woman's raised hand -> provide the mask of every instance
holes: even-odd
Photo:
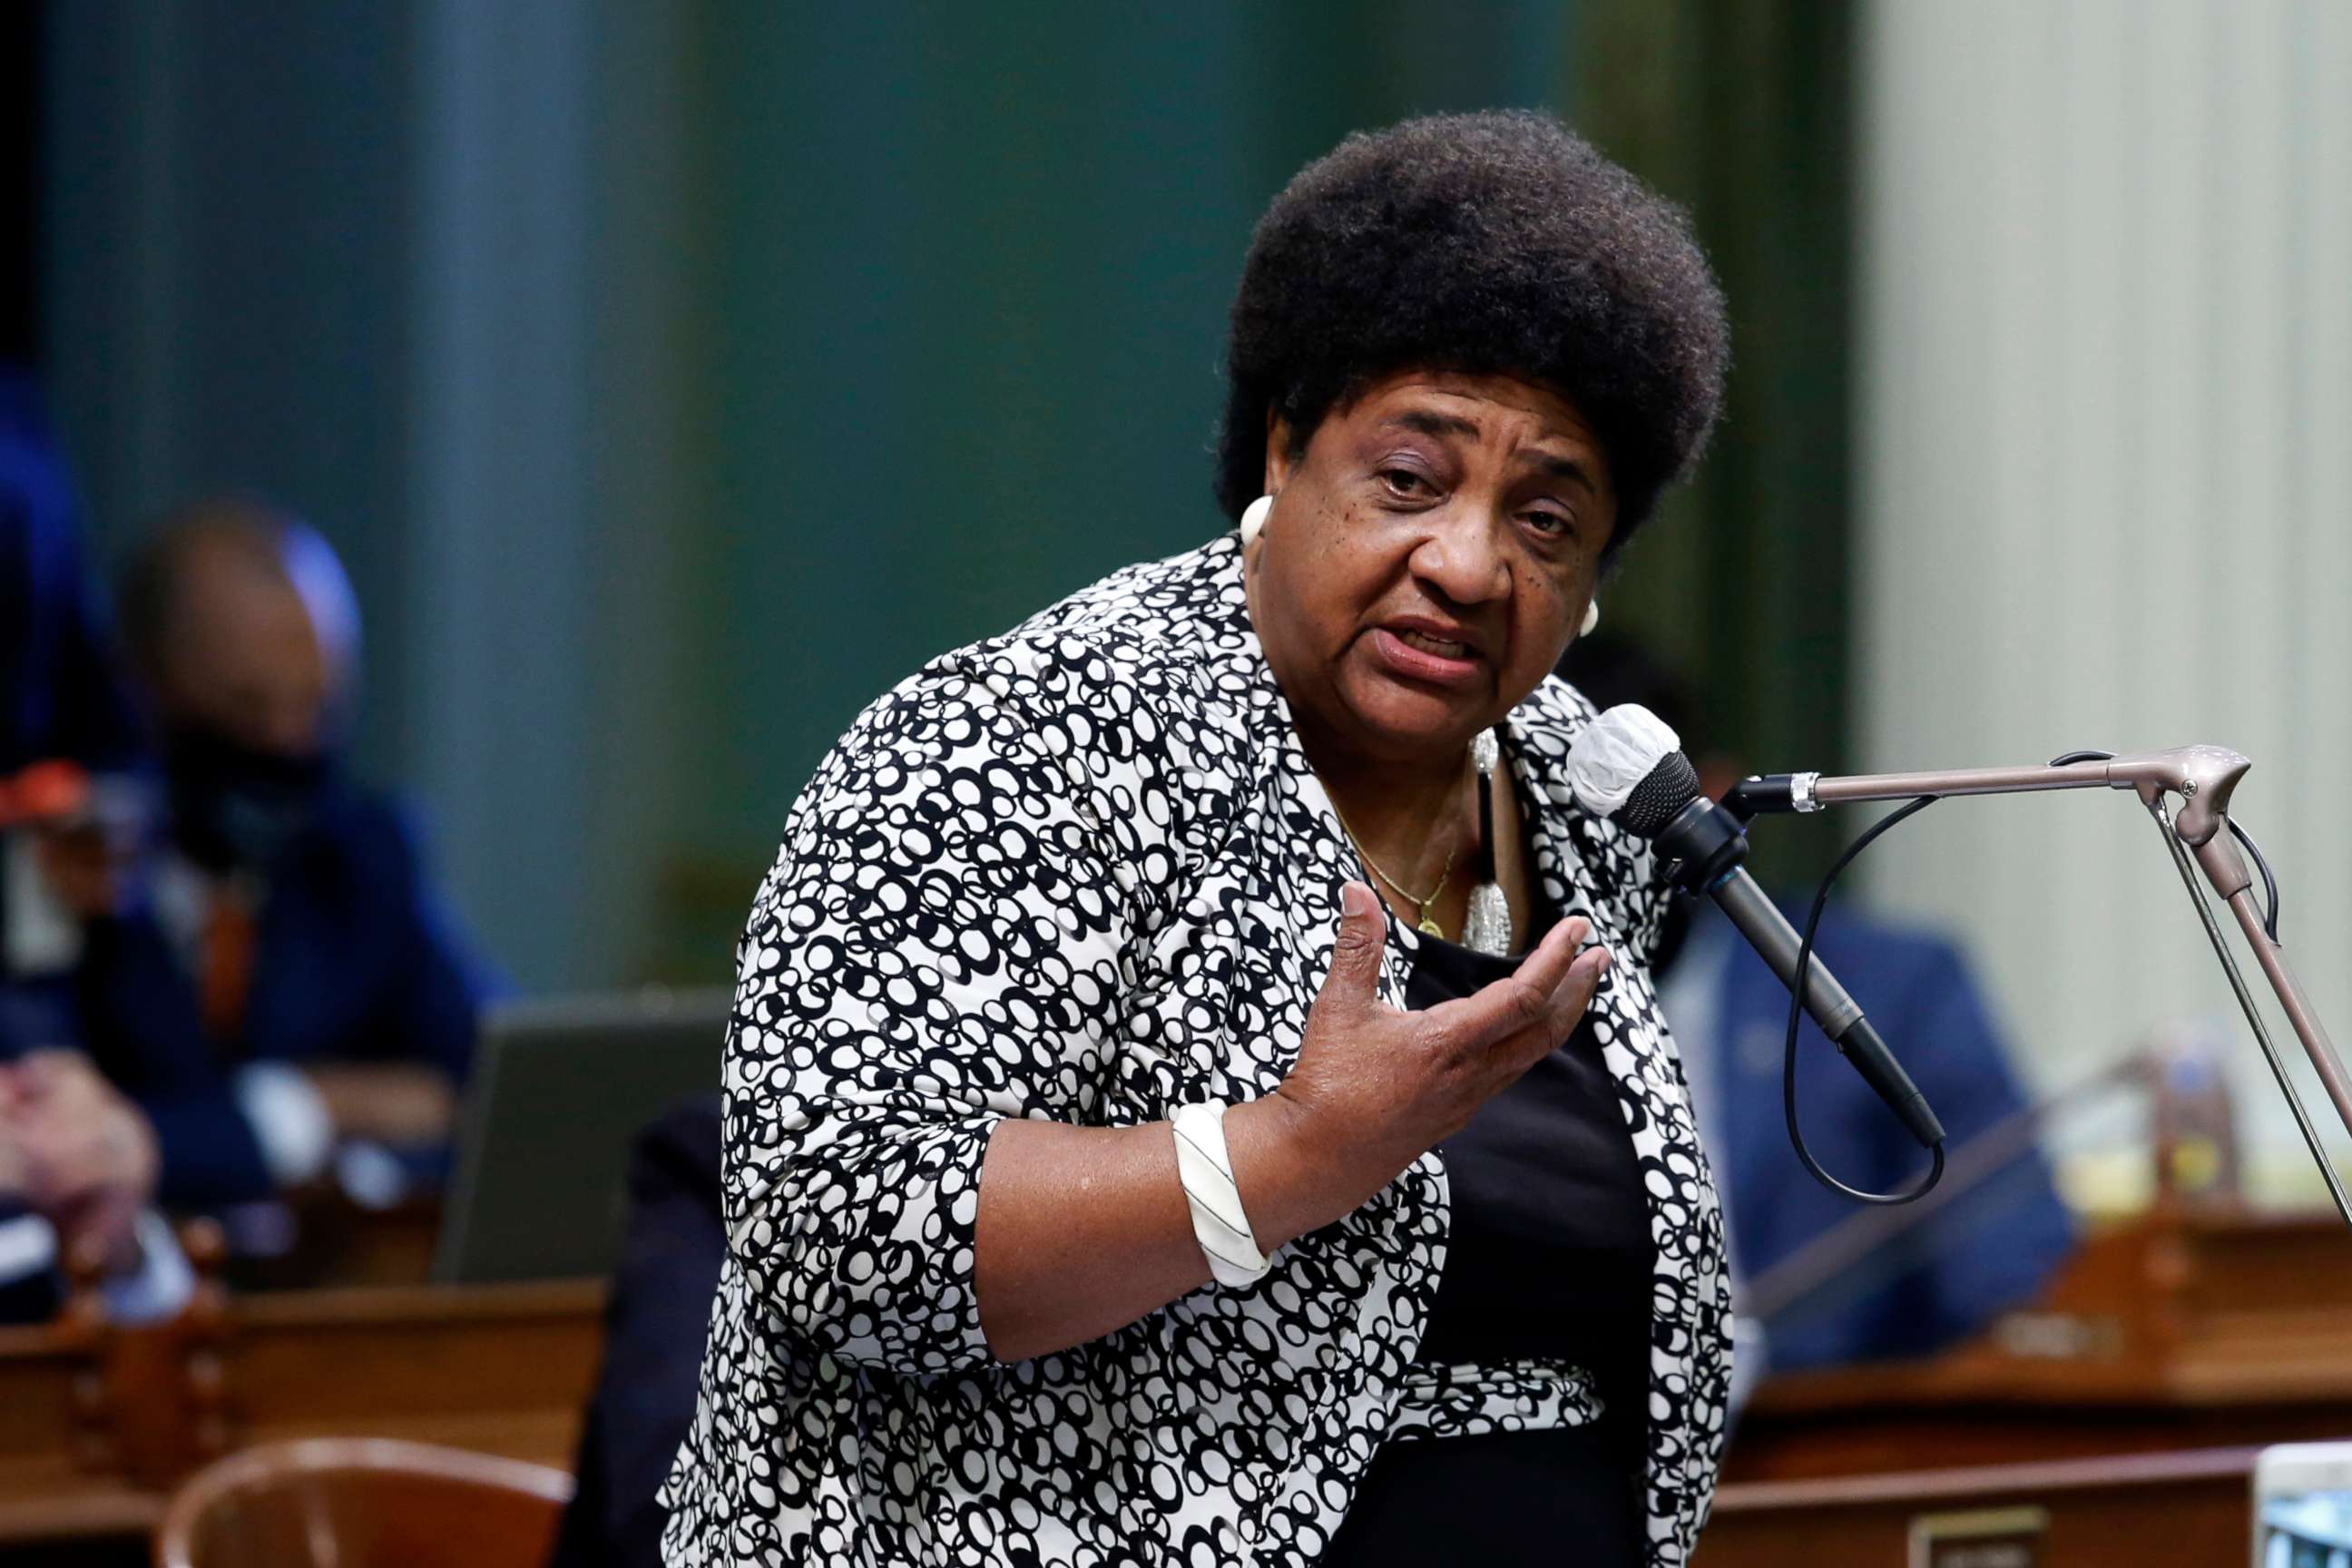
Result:
[[[1570,1035],[1610,963],[1604,949],[1578,950],[1590,930],[1584,920],[1562,921],[1509,978],[1423,1013],[1386,1006],[1376,993],[1386,917],[1371,889],[1351,882],[1342,891],[1342,921],[1332,966],[1309,1016],[1297,1063],[1275,1092],[1231,1106],[1222,1122],[1238,1192],[1257,1247],[1266,1253],[1349,1215]],[[1210,1271],[1188,1213],[1173,1139],[1166,1126],[1105,1128],[1008,1117],[991,1132],[975,1225],[975,1289],[991,1352],[1003,1361],[1028,1358],[1097,1339],[1209,1281]]]
[[[1581,917],[1559,921],[1512,974],[1465,997],[1417,1013],[1387,1006],[1376,994],[1387,917],[1375,892],[1353,880],[1342,889],[1342,918],[1332,965],[1308,1018],[1297,1063],[1273,1098],[1291,1104],[1290,1135],[1353,1194],[1338,1212],[1345,1214],[1370,1196],[1423,1152],[1465,1126],[1475,1110],[1567,1039],[1582,1017],[1611,960],[1605,947],[1581,948],[1591,927]]]

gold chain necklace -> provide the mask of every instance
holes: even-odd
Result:
[[[1404,900],[1416,906],[1418,917],[1417,929],[1423,933],[1444,940],[1444,931],[1429,912],[1429,907],[1441,895],[1447,881],[1458,849],[1450,851],[1437,884],[1427,896],[1417,896],[1370,858],[1360,839],[1347,820],[1333,799],[1331,803],[1334,813],[1353,847],[1367,868]]]

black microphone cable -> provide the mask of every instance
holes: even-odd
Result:
[[[1922,1182],[1908,1191],[1878,1194],[1851,1186],[1829,1173],[1808,1149],[1800,1126],[1796,1089],[1797,1053],[1803,1014],[1802,1000],[1811,968],[1817,931],[1832,889],[1842,872],[1873,841],[1897,824],[1925,809],[1940,797],[1928,795],[1914,800],[1882,817],[1850,844],[1822,879],[1813,898],[1800,942],[1785,1037],[1782,1081],[1786,1125],[1793,1151],[1805,1171],[1827,1189],[1862,1204],[1889,1206],[1906,1205],[1924,1197],[1940,1183],[1946,1167],[1946,1152],[1941,1142],[1931,1147],[1932,1163]]]
[[[1785,1035],[1782,1080],[1784,1117],[1792,1149],[1805,1171],[1825,1188],[1862,1204],[1896,1206],[1919,1200],[1937,1185],[1945,1171],[1946,1154],[1940,1142],[1932,1148],[1932,1164],[1921,1183],[1908,1191],[1878,1194],[1856,1188],[1828,1173],[1806,1145],[1800,1122],[1796,1091],[1797,1054],[1803,1016],[1802,996],[1811,965],[1818,928],[1832,888],[1846,867],[1884,833],[1943,797],[1930,795],[1913,799],[1873,824],[1846,847],[1818,885],[1802,930]],[[2249,856],[2264,886],[2263,927],[2270,941],[2277,943],[2280,898],[2275,877],[2251,834],[2233,816],[2225,818],[2226,826]],[[2114,758],[2114,752],[2099,750],[2078,750],[2051,759],[2051,767]]]

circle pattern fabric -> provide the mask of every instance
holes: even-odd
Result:
[[[1591,1420],[1591,1387],[1575,1367],[1533,1361],[1435,1380],[1413,1361],[1445,1254],[1448,1197],[1442,1159],[1427,1153],[1355,1214],[1279,1249],[1267,1277],[1238,1290],[1212,1284],[1087,1345],[1010,1365],[989,1355],[973,1294],[973,1225],[988,1132],[1005,1116],[1140,1126],[1187,1102],[1254,1099],[1282,1081],[1332,952],[1341,886],[1357,868],[1251,629],[1232,534],[1189,553],[1119,572],[1011,631],[938,658],[864,711],[800,795],[743,937],[725,1059],[725,1214],[731,1244],[714,1307],[696,1418],[666,1490],[669,1563],[1310,1564],[1322,1553],[1381,1443]],[[1538,808],[1529,828],[1547,900],[1587,918],[1619,956],[1591,1011],[1645,1177],[1655,1251],[1646,1469],[1653,1563],[1683,1563],[1705,1516],[1723,1437],[1729,1348],[1722,1217],[1646,968],[1665,904],[1647,847],[1577,809],[1565,778],[1569,742],[1592,711],[1569,687],[1549,679],[1504,726],[1505,751]],[[1399,1005],[1417,937],[1392,921],[1382,992]]]

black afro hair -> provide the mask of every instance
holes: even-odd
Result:
[[[1230,392],[1217,448],[1216,500],[1230,519],[1263,491],[1267,410],[1278,411],[1302,444],[1327,415],[1383,375],[1415,366],[1512,375],[1559,390],[1592,423],[1610,458],[1619,502],[1612,556],[1651,511],[1660,492],[1695,464],[1718,413],[1729,342],[1722,293],[1680,210],[1547,114],[1516,110],[1426,117],[1349,138],[1293,178],[1258,222],[1231,314]]]

